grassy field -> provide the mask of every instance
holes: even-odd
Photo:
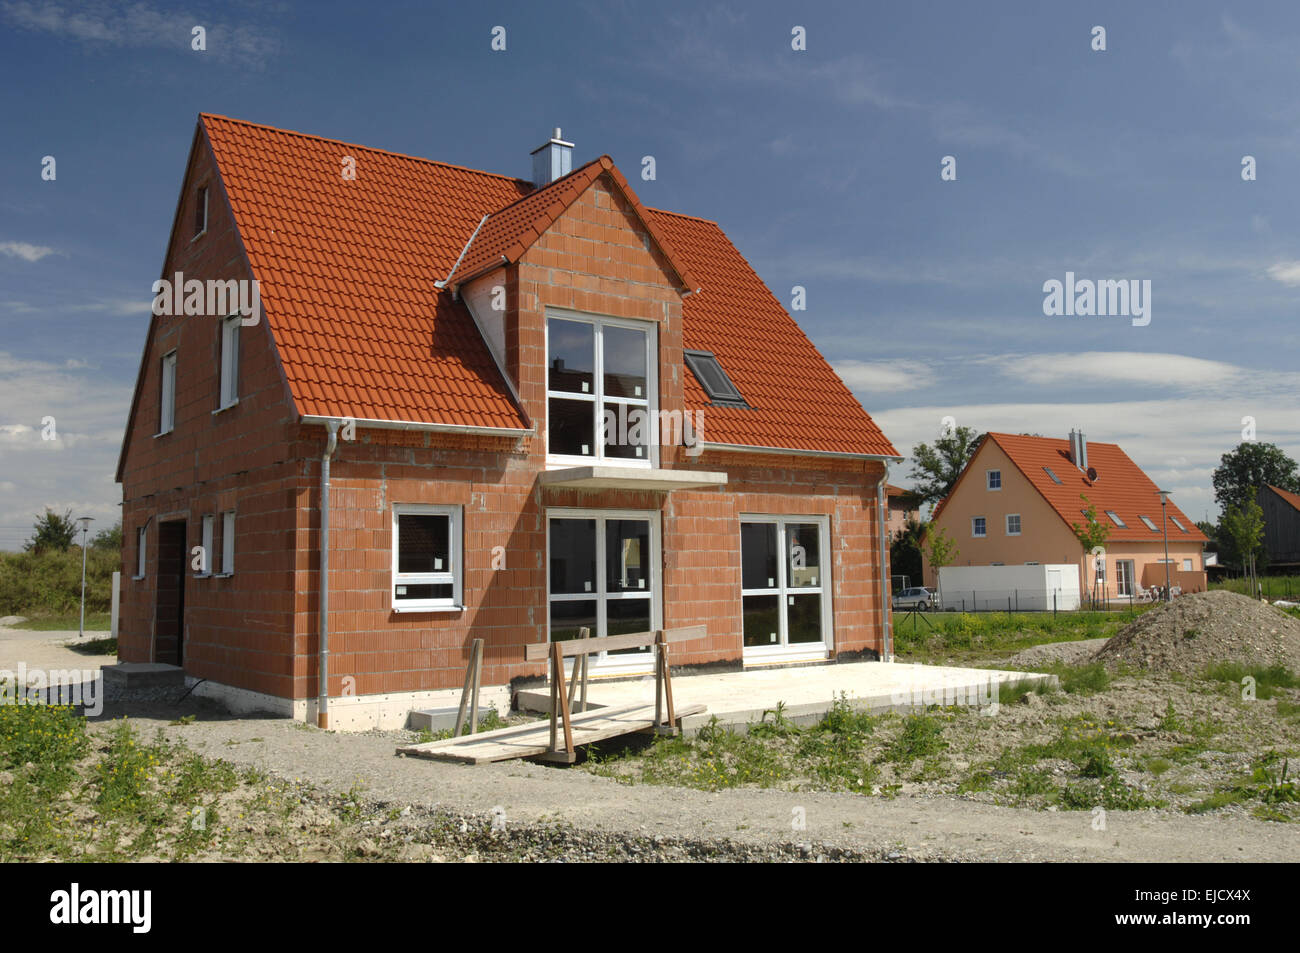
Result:
[[[1300,576],[1269,575],[1260,577],[1259,581],[1264,597],[1269,600],[1284,599],[1300,601]],[[1209,589],[1224,589],[1246,595],[1251,595],[1250,586],[1247,580],[1239,578],[1232,578],[1210,584]]]
[[[1098,611],[1015,613],[966,613],[932,612],[910,617],[896,616],[894,621],[895,655],[903,661],[972,663],[995,656],[1012,654],[1032,645],[1110,637],[1151,606],[1109,611]]]
[[[23,622],[13,626],[11,628],[35,631],[78,631],[80,622],[80,612],[67,613],[47,613],[31,615]],[[93,612],[88,610],[85,619],[85,631],[106,632],[111,629],[111,617],[109,612]]]

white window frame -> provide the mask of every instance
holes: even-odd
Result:
[[[213,555],[215,518],[213,514],[204,514],[201,520],[201,551],[200,555],[201,561],[199,570],[194,574],[198,577],[206,577],[211,576],[212,559]]]
[[[1132,596],[1136,594],[1138,586],[1136,571],[1136,561],[1132,559],[1115,559],[1116,596]]]
[[[1020,536],[1022,532],[1022,519],[1020,514],[1016,513],[1012,514],[1006,514],[1004,523],[1005,527],[1006,536]],[[1016,528],[1013,532],[1011,528],[1011,522],[1013,518],[1016,522]]]
[[[137,566],[135,579],[144,579],[147,571],[147,525],[137,528]]]
[[[219,402],[217,413],[239,403],[239,345],[241,317],[238,313],[224,318],[221,325],[220,351]]]
[[[389,594],[393,612],[457,612],[463,610],[463,579],[464,575],[463,554],[463,507],[459,505],[393,503],[391,515],[391,564]],[[452,564],[445,572],[423,573],[398,573],[399,545],[399,517],[405,515],[441,515],[450,517],[449,559]],[[439,585],[452,584],[453,592],[451,598],[419,599],[399,598],[395,589],[403,583],[414,585],[428,584]]]
[[[987,521],[986,517],[980,516],[975,516],[971,518],[971,532],[972,538],[987,538]],[[977,524],[982,522],[984,524],[983,528],[984,532],[977,532]]]
[[[986,489],[989,491],[1000,491],[1002,488],[1002,475],[1000,469],[986,469]],[[993,485],[996,478],[997,486]]]
[[[608,601],[626,598],[642,599],[640,595],[609,594],[605,580],[606,544],[604,526],[605,520],[632,520],[649,521],[651,552],[646,556],[650,564],[649,595],[651,632],[663,628],[662,613],[662,550],[661,513],[655,510],[637,510],[549,507],[545,509],[546,609],[547,641],[551,639],[551,603],[567,601],[597,601],[597,626],[608,623],[604,607]],[[595,589],[591,592],[551,594],[550,589],[550,532],[552,519],[593,519],[597,522],[595,555],[596,565]],[[590,672],[627,674],[653,671],[654,652],[612,655],[604,652],[591,655]],[[566,658],[566,670],[572,670],[574,658]],[[591,637],[602,637],[603,632],[594,630]]]
[[[1182,571],[1187,572],[1195,571],[1194,568],[1194,557],[1185,557],[1183,560],[1183,566]]]
[[[170,433],[175,429],[177,350],[173,349],[160,359],[160,412],[158,436]]]
[[[222,513],[221,554],[221,561],[220,576],[227,577],[234,575],[235,537],[235,524],[236,510],[227,510]]]
[[[834,645],[834,634],[832,594],[833,589],[831,556],[830,521],[828,516],[804,514],[767,514],[741,513],[737,525],[739,544],[743,548],[742,523],[776,524],[778,558],[776,585],[772,587],[741,589],[741,615],[738,628],[742,643],[742,660],[749,663],[771,663],[812,658],[827,658]],[[789,522],[818,525],[820,574],[818,587],[791,587],[787,578],[786,526]],[[778,596],[778,643],[771,645],[743,646],[743,597],[748,596],[772,596]],[[788,600],[792,595],[820,595],[822,641],[793,644],[788,644]]]
[[[655,469],[659,464],[660,423],[658,411],[658,326],[655,322],[624,319],[598,314],[548,307],[544,314],[546,344],[542,371],[546,376],[547,427],[546,461],[548,469],[595,465]],[[607,326],[618,327],[644,332],[646,337],[647,400],[646,407],[650,429],[646,458],[621,458],[604,456],[603,431],[603,410],[606,403],[617,404],[635,402],[635,398],[614,398],[604,396],[603,344],[602,329]],[[590,395],[561,391],[552,391],[549,386],[550,351],[549,342],[549,323],[552,318],[594,325],[593,391]],[[594,412],[593,448],[596,452],[588,456],[550,453],[549,403],[552,398],[588,401],[594,405]]]

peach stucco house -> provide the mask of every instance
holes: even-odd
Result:
[[[1099,587],[1106,599],[1135,599],[1166,582],[1163,520],[1166,516],[1170,584],[1185,593],[1206,589],[1203,547],[1206,537],[1170,499],[1164,518],[1156,484],[1115,444],[1087,442],[1082,432],[1063,439],[989,433],[983,437],[950,494],[935,509],[930,530],[946,529],[956,548],[953,566],[983,566],[1040,564],[1071,564],[1079,566],[1081,591]],[[1097,518],[1110,528],[1101,565],[1083,549],[1071,526],[1085,523],[1083,511],[1090,502],[1095,508]],[[928,585],[936,585],[936,573],[923,553],[924,577]]]

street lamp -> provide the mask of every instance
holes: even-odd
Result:
[[[1156,493],[1160,498],[1162,510],[1162,529],[1164,544],[1164,557],[1166,582],[1165,591],[1165,601],[1169,602],[1171,598],[1170,565],[1168,553],[1167,518],[1167,504],[1170,491],[1157,489]]]
[[[82,545],[83,563],[82,570],[81,597],[80,624],[79,635],[84,638],[85,597],[86,581],[87,539],[89,525],[94,519],[90,517],[81,517],[77,519],[81,524],[83,540]]]

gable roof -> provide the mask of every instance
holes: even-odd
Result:
[[[1110,528],[1108,540],[1123,542],[1162,540],[1160,503],[1156,485],[1116,444],[1088,441],[1087,446],[1088,465],[1098,473],[1094,483],[1072,463],[1068,439],[1036,437],[991,432],[986,434],[950,493],[936,508],[932,518],[938,516],[972,470],[986,442],[991,442],[1001,449],[1019,471],[1067,525],[1084,523],[1082,493],[1095,508],[1098,520]],[[1206,536],[1170,499],[1167,506],[1169,540],[1207,540]],[[1123,528],[1116,526],[1105,514],[1111,510],[1127,525]],[[1146,515],[1157,527],[1153,532],[1140,519]],[[1044,468],[1050,468],[1062,482],[1053,481]],[[1173,519],[1182,523],[1186,531],[1179,530]]]
[[[453,293],[455,282],[498,261],[514,261],[597,176],[607,175],[618,185],[665,255],[691,294],[683,302],[683,347],[715,352],[750,408],[715,408],[683,366],[686,409],[706,409],[701,437],[706,443],[897,457],[894,447],[715,223],[643,207],[607,155],[540,190],[523,180],[202,113],[199,124],[211,145],[279,354],[290,392],[299,414],[512,429],[529,427],[468,311]],[[343,157],[355,159],[355,179],[340,176]]]
[[[561,178],[503,208],[491,213],[472,237],[448,282],[453,290],[487,270],[503,265],[517,262],[534,242],[603,174],[607,174],[656,242],[676,272],[683,288],[688,292],[696,289],[689,274],[673,253],[672,247],[608,155],[602,155]]]
[[[1300,511],[1300,495],[1280,488],[1273,485],[1266,485],[1268,489],[1272,491],[1298,511]]]

